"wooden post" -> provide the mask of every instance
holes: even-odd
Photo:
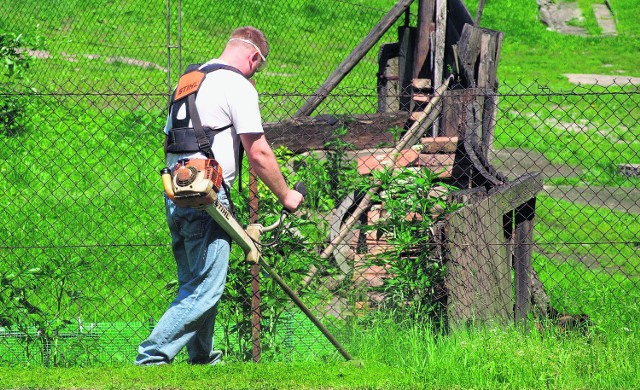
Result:
[[[259,264],[251,264],[251,302],[252,344],[252,358],[255,363],[259,363],[261,359],[261,310],[260,306],[261,302],[260,289],[260,268]],[[258,184],[257,177],[253,169],[250,169],[249,200],[250,223],[258,223]]]
[[[339,66],[325,81],[321,87],[316,91],[298,111],[294,117],[306,116],[310,115],[329,94],[340,82],[358,63],[384,34],[399,18],[411,4],[414,0],[400,0],[391,10],[370,32],[364,39]]]
[[[536,199],[533,198],[515,209],[514,248],[514,252],[515,296],[515,321],[525,321],[530,310],[531,294],[529,287],[530,273],[532,268],[531,261],[531,257],[533,241],[533,221],[535,213],[535,203]]]
[[[414,65],[415,28],[405,25],[399,29],[399,47],[400,51],[399,60],[399,69],[401,90],[400,91],[400,110],[409,112],[413,111],[412,90],[412,85]]]
[[[430,64],[427,61],[430,52],[431,28],[433,22],[435,6],[435,0],[419,0],[417,30],[417,41],[415,49],[415,58],[414,77],[419,78],[424,78],[428,72],[424,69],[426,63],[428,69]]]
[[[447,23],[447,0],[436,0],[436,22],[435,39],[434,54],[434,77],[433,84],[434,88],[438,88],[442,84],[444,75],[445,53],[445,43]]]

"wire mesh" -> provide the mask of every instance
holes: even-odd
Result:
[[[303,15],[266,30],[275,53],[268,73],[258,81],[265,130],[289,182],[303,181],[309,190],[303,210],[288,221],[277,245],[264,250],[265,258],[299,294],[303,301],[347,348],[352,333],[379,312],[416,314],[436,322],[512,321],[522,315],[536,321],[571,326],[589,324],[606,333],[631,329],[638,319],[638,282],[640,274],[640,167],[640,93],[637,86],[625,83],[610,86],[580,85],[568,90],[553,90],[541,83],[503,82],[496,94],[452,85],[436,107],[441,111],[413,142],[400,150],[394,148],[415,122],[408,111],[378,111],[376,47],[310,117],[291,118],[351,48],[343,35],[362,36],[387,12],[383,5],[348,2],[322,2],[287,2],[290,14]],[[0,348],[1,364],[39,364],[49,366],[78,366],[132,362],[139,342],[144,339],[175,294],[176,280],[157,169],[164,165],[162,147],[168,91],[184,64],[205,60],[223,46],[228,31],[220,27],[253,23],[255,12],[268,20],[283,9],[268,5],[257,8],[245,2],[216,2],[208,12],[195,3],[183,3],[185,19],[178,30],[175,2],[157,3],[142,11],[118,5],[99,8],[79,3],[55,14],[56,4],[25,1],[11,5],[4,28],[28,13],[37,23],[22,23],[50,40],[45,52],[32,51],[34,75],[60,74],[45,83],[38,77],[1,85],[2,123],[0,127],[2,244],[0,248],[1,280]],[[338,358],[338,353],[266,273],[260,273],[260,355],[263,360]],[[231,359],[256,360],[250,267],[234,245],[231,270],[216,324],[215,343]],[[313,17],[340,18],[342,7],[358,7],[363,19],[344,21],[345,31],[310,31],[305,21]],[[272,223],[280,211],[276,199],[259,183],[258,221]],[[317,38],[306,41],[329,42],[333,50],[319,61],[312,46],[301,45],[289,30]],[[249,223],[248,186],[234,194],[241,222]],[[69,39],[77,29],[98,27],[94,42],[77,42]],[[310,58],[296,69],[283,69],[277,57]],[[204,19],[214,10],[223,22],[210,29]],[[147,32],[128,28],[135,19],[147,20]],[[175,47],[178,31],[182,38],[180,57]],[[536,198],[517,198],[515,192]],[[385,37],[395,41],[395,30]]]

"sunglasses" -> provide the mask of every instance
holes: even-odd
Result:
[[[262,60],[259,66],[257,67],[256,72],[260,72],[264,70],[267,66],[267,60],[265,56],[262,53],[259,47],[254,43],[248,40],[240,38],[232,38],[228,40],[231,41],[240,41],[249,44],[255,48],[260,56],[261,60]]]

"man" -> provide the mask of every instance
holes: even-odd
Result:
[[[205,211],[188,208],[177,208],[170,199],[165,198],[167,219],[172,237],[172,247],[177,266],[179,288],[178,295],[156,325],[148,339],[144,340],[139,347],[136,365],[169,364],[182,348],[186,345],[190,364],[215,364],[220,361],[222,352],[213,350],[213,332],[217,306],[225,285],[230,254],[230,238]],[[258,102],[258,94],[250,79],[260,68],[265,66],[269,52],[269,46],[265,36],[260,30],[250,26],[237,29],[233,32],[221,56],[201,66],[202,70],[213,64],[223,64],[227,67],[207,73],[196,95],[195,103],[202,126],[214,129],[225,129],[215,134],[211,147],[213,155],[222,168],[224,180],[231,188],[239,168],[240,142],[254,171],[287,209],[295,211],[303,200],[302,194],[289,188],[282,175],[272,150],[264,136]],[[191,123],[185,108],[177,107],[177,103],[172,105],[165,130],[166,135],[165,148],[167,166],[172,169],[180,159],[206,158],[203,153],[197,151],[190,153],[171,153],[172,147],[169,135],[173,127],[181,118]],[[228,194],[221,188],[219,200],[228,207]]]

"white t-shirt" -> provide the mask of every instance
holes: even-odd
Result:
[[[237,161],[240,145],[240,134],[255,133],[263,133],[262,121],[259,109],[258,94],[254,86],[244,77],[236,72],[225,69],[220,69],[207,74],[196,97],[196,106],[203,127],[220,128],[233,124],[230,128],[215,134],[212,150],[215,158],[222,167],[224,180],[230,187],[233,183],[241,161]],[[201,152],[189,154],[178,154],[168,153],[167,158],[167,166],[172,167],[181,159],[206,158]],[[178,119],[186,118],[186,104],[178,110]],[[215,63],[225,64],[222,60],[213,59],[201,67]],[[171,114],[165,127],[165,135],[171,128]]]

